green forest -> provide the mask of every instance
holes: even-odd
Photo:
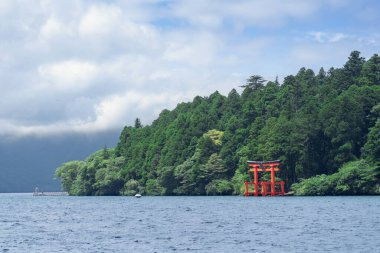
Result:
[[[222,95],[217,91],[207,97],[196,96],[192,102],[178,104],[174,110],[163,110],[153,124],[143,126],[140,119],[136,119],[134,126],[126,126],[121,133],[116,147],[99,150],[83,161],[70,161],[63,164],[56,170],[56,177],[61,180],[62,188],[71,195],[133,195],[137,193],[148,195],[235,195],[242,194],[244,187],[244,181],[252,181],[252,175],[248,174],[247,160],[281,160],[281,170],[277,175],[279,180],[285,180],[286,191],[293,191],[297,195],[341,195],[380,194],[380,56],[375,54],[367,60],[360,56],[360,52],[353,51],[342,68],[320,69],[317,74],[312,69],[301,68],[296,75],[288,75],[281,84],[278,80],[267,81],[255,73],[241,86],[231,90],[227,96]]]

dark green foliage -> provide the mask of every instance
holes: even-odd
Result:
[[[374,54],[368,61],[364,63],[361,71],[362,74],[359,80],[362,85],[379,85],[380,83],[380,56],[376,54]]]
[[[201,167],[200,170],[200,176],[204,181],[205,184],[207,184],[213,180],[216,179],[221,179],[226,177],[226,174],[227,170],[224,164],[224,162],[217,153],[213,153],[209,158],[206,164]]]
[[[262,76],[258,75],[252,75],[254,76],[250,76],[247,80],[247,83],[244,85],[243,85],[239,87],[251,89],[254,90],[259,90],[264,88],[264,82],[265,84],[266,80],[264,80]]]
[[[63,164],[57,171],[56,176],[62,179],[62,187],[73,195],[133,195],[137,193],[153,195],[202,195],[241,194],[244,181],[251,180],[246,163],[247,160],[267,160],[280,159],[282,163],[279,177],[285,180],[287,188],[305,178],[314,177],[298,185],[309,185],[308,194],[349,194],[370,192],[365,181],[374,179],[356,169],[345,169],[339,172],[339,184],[326,175],[336,173],[343,164],[360,159],[366,159],[369,167],[379,162],[380,156],[379,146],[380,86],[380,57],[376,54],[367,61],[354,50],[343,68],[331,69],[326,72],[322,67],[316,75],[311,69],[301,68],[296,75],[286,76],[282,85],[277,80],[267,82],[259,75],[250,76],[243,88],[241,95],[234,89],[225,97],[216,91],[208,97],[195,97],[192,102],[178,104],[174,111],[164,110],[151,125],[143,126],[137,117],[134,126],[126,126],[121,133],[118,145],[113,149],[98,151],[83,162],[76,161]],[[348,190],[342,186],[347,184],[353,185]]]
[[[163,188],[162,194],[165,195],[173,195],[174,193],[174,189],[177,187],[178,183],[177,178],[174,173],[174,171],[175,167],[173,166],[162,167],[159,173],[159,183]]]
[[[364,157],[373,162],[380,162],[380,119],[378,119],[374,127],[371,128],[369,133],[368,136],[367,141],[363,148],[364,150]]]
[[[96,190],[95,195],[119,195],[119,190],[124,186],[124,181],[120,175],[120,168],[124,162],[124,158],[120,157],[116,157],[118,158],[109,159],[105,161],[105,166],[98,169],[95,174],[95,182],[93,186],[94,190]]]
[[[83,170],[84,166],[85,166],[85,162],[81,161],[71,161],[61,165],[56,171],[55,176],[56,177],[61,179],[62,189],[72,194],[74,194],[73,190],[74,186],[74,183],[78,176],[80,171]]]
[[[229,195],[233,193],[233,187],[232,183],[228,180],[218,179],[216,179],[207,184],[205,188],[206,190],[206,194],[209,195]]]
[[[94,153],[84,161],[73,161],[65,163],[56,170],[56,176],[62,180],[62,187],[72,195],[118,195],[124,184],[124,179],[120,176],[121,168],[125,163],[125,159],[122,157],[114,157],[114,149],[107,149],[105,148]]]
[[[141,188],[138,182],[139,181],[133,180],[135,179],[131,179],[127,181],[124,186],[123,189],[122,195],[129,196],[134,196],[136,194],[141,192]]]
[[[136,118],[135,121],[134,127],[137,128],[141,128],[142,126],[141,122],[139,118]]]
[[[148,179],[145,186],[145,194],[149,195],[156,196],[162,195],[164,189],[163,188],[156,179]]]
[[[369,165],[365,160],[358,160],[360,161],[351,162],[344,165],[338,172],[331,175],[324,175],[324,174],[307,179],[297,184],[293,184],[292,188],[296,195],[357,195],[380,194],[380,184],[379,177],[380,171],[378,167],[373,165]]]

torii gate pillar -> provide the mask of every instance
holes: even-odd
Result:
[[[259,196],[259,194],[265,196],[270,193],[271,196],[280,195],[284,196],[285,193],[284,188],[284,181],[275,182],[275,172],[281,170],[279,169],[280,161],[278,160],[275,161],[248,161],[248,166],[251,167],[250,172],[253,172],[254,176],[254,180],[252,184],[252,182],[245,182],[245,196],[251,196],[249,195]],[[270,172],[271,174],[270,191],[268,192],[267,189],[268,182],[264,181],[263,182],[259,182],[258,172]],[[276,192],[275,186],[280,184],[280,191]],[[253,185],[253,192],[249,192],[249,185]],[[259,190],[259,185],[261,185],[261,193]]]

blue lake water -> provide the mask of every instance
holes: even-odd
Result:
[[[380,197],[256,197],[143,197],[139,199],[131,197],[34,197],[30,194],[0,194],[0,252],[308,252],[380,252]]]

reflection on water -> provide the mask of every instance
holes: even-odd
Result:
[[[30,194],[0,194],[0,252],[55,252],[181,252],[185,251],[204,252],[301,252],[309,251],[318,252],[376,252],[380,247],[380,197],[267,197],[263,198],[227,197],[143,197],[139,199],[132,197],[34,197]]]

